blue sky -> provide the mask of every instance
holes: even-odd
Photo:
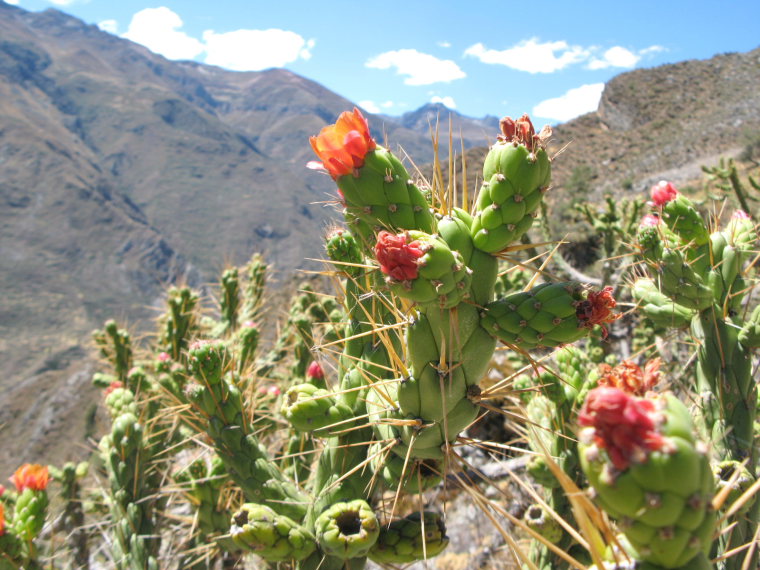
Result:
[[[397,116],[436,100],[470,117],[530,114],[538,122],[559,123],[596,108],[604,82],[621,72],[692,59],[704,59],[720,53],[748,51],[760,46],[760,1],[705,0],[576,1],[446,0],[385,0],[381,2],[276,0],[204,0],[5,0],[29,11],[57,8],[116,35],[131,39],[170,59],[190,59],[240,71],[282,67],[309,78],[371,111]]]

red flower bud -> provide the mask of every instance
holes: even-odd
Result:
[[[417,240],[407,244],[407,234],[403,233],[396,235],[384,230],[379,233],[375,249],[376,258],[383,273],[398,281],[414,280],[418,274],[417,260],[425,254]]]
[[[312,361],[309,366],[307,370],[307,377],[311,379],[322,380],[325,375],[321,365],[316,361]]]

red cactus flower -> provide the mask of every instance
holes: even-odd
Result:
[[[580,302],[576,310],[576,315],[580,322],[580,326],[591,329],[596,325],[601,325],[603,333],[603,338],[607,338],[608,332],[604,324],[613,322],[619,318],[621,314],[616,314],[611,311],[616,307],[616,302],[612,295],[612,286],[608,286],[599,291],[589,291],[586,300]]]
[[[660,207],[674,199],[677,196],[678,192],[674,185],[670,182],[662,180],[651,188],[651,200],[650,204],[655,206]]]
[[[383,273],[398,281],[414,280],[418,274],[417,260],[425,253],[417,240],[407,243],[408,237],[406,233],[396,235],[384,230],[379,233],[375,249],[376,258]]]
[[[654,403],[650,400],[637,398],[616,387],[601,386],[590,391],[579,414],[578,419],[581,426],[593,428],[593,438],[598,447],[605,449],[615,468],[620,471],[626,470],[632,461],[645,462],[649,452],[664,448],[667,443],[664,437],[657,430]]]
[[[49,474],[47,466],[36,464],[24,464],[17,469],[13,476],[9,479],[16,487],[18,492],[20,493],[27,488],[37,491],[42,491],[46,489],[49,481]]]
[[[309,138],[312,148],[323,163],[310,163],[310,167],[320,167],[326,169],[333,179],[353,172],[364,164],[364,158],[368,152],[376,148],[376,143],[370,135],[368,122],[358,109],[354,108],[353,112],[342,112],[335,124],[323,128],[317,136]]]
[[[312,361],[309,366],[306,373],[308,378],[318,380],[322,380],[325,376],[324,371],[321,365],[316,361]]]
[[[643,370],[637,365],[629,360],[625,360],[614,368],[605,364],[600,365],[600,369],[601,377],[599,381],[600,385],[605,385],[618,388],[630,394],[642,396],[652,389],[659,382],[660,376],[659,369],[662,361],[658,358],[656,358],[647,362]]]

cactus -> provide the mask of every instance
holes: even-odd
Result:
[[[711,546],[716,517],[710,505],[714,492],[714,483],[706,447],[695,440],[693,423],[685,406],[672,395],[663,394],[656,397],[638,398],[619,388],[602,386],[590,392],[579,415],[579,423],[587,429],[580,434],[579,455],[582,467],[605,510],[617,519],[626,538],[633,547],[638,559],[668,568],[680,568],[701,553],[707,555]]]
[[[468,464],[458,447],[472,440],[468,430],[490,409],[523,418],[521,432],[530,448],[525,486],[535,500],[520,519],[493,503],[492,507],[534,538],[527,556],[503,528],[501,533],[525,566],[545,570],[591,563],[586,548],[598,567],[703,568],[720,555],[725,569],[739,568],[730,556],[751,538],[757,517],[754,434],[758,396],[751,374],[751,351],[760,346],[760,310],[747,306],[750,255],[758,240],[750,218],[738,214],[721,230],[712,230],[692,203],[667,183],[656,186],[652,196],[654,212],[638,229],[638,251],[651,272],[631,285],[647,327],[688,330],[695,341],[698,403],[693,416],[672,392],[655,392],[674,363],[611,352],[609,326],[619,318],[612,282],[620,280],[624,265],[605,264],[597,284],[553,279],[543,267],[538,275],[512,255],[535,249],[528,236],[551,179],[551,160],[546,149],[550,128],[536,133],[528,116],[501,120],[501,134],[487,155],[477,196],[443,190],[439,171],[431,186],[413,179],[400,159],[372,139],[366,119],[354,109],[310,139],[319,163],[335,183],[346,226],[327,230],[325,272],[337,286],[334,296],[315,292],[313,282],[300,286],[279,334],[266,334],[266,263],[256,254],[246,266],[225,268],[213,307],[188,287],[170,287],[155,343],[146,350],[132,345],[129,333],[110,321],[93,336],[111,371],[97,373],[92,381],[104,389],[111,426],[99,445],[112,558],[116,568],[159,568],[170,555],[178,566],[200,570],[241,563],[252,553],[266,566],[299,570],[360,570],[368,564],[401,565],[438,556],[449,542],[435,486],[461,476],[457,467]],[[27,489],[0,499],[0,563],[33,568],[48,495]],[[608,198],[606,213],[583,211],[603,236],[605,251],[618,253],[640,203],[619,206]],[[584,473],[598,505],[615,521],[611,527],[582,492]],[[716,466],[696,434],[713,440]],[[670,388],[688,397],[690,387],[673,379]],[[721,539],[713,543],[718,511],[722,509]],[[53,474],[69,486],[71,468]],[[419,494],[419,508],[410,507],[406,494]],[[512,350],[494,358],[498,342]]]
[[[757,387],[752,378],[752,352],[757,346],[754,331],[757,309],[747,317],[749,310],[743,304],[747,295],[748,263],[758,243],[755,227],[745,212],[737,211],[723,229],[710,230],[690,200],[669,183],[663,181],[652,189],[652,203],[656,215],[639,232],[642,255],[653,276],[640,279],[633,285],[633,292],[645,314],[660,325],[676,328],[688,327],[696,347],[696,392],[701,402],[701,412],[698,417],[705,438],[711,440],[721,461],[747,461],[749,465],[756,465],[757,452],[754,430],[756,414]],[[751,521],[757,517],[757,509],[754,505],[751,516],[740,518],[727,540],[726,548],[730,550],[747,542],[755,531]],[[734,562],[728,561],[726,567],[733,567]]]

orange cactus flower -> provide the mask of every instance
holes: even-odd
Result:
[[[605,385],[619,388],[627,393],[639,396],[643,396],[649,391],[659,382],[660,374],[661,359],[657,358],[648,361],[643,369],[631,361],[626,360],[614,367],[604,364],[600,365],[601,377],[599,381],[600,385]]]
[[[0,536],[2,536],[5,532],[5,522],[4,509],[4,505],[1,501],[0,504]]]
[[[47,466],[36,464],[25,464],[18,468],[10,480],[16,487],[19,493],[28,488],[37,491],[42,491],[46,489],[49,481],[49,474]]]
[[[317,136],[309,138],[314,151],[323,163],[316,163],[316,167],[325,169],[334,179],[353,172],[364,164],[364,157],[377,146],[375,141],[370,135],[368,122],[356,107],[352,112],[342,112],[335,124],[323,128]]]

